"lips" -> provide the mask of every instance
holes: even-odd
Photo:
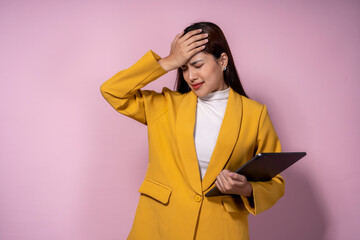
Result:
[[[200,83],[192,84],[192,88],[195,90],[199,89],[202,85],[204,82],[202,82]]]

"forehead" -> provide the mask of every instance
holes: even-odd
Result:
[[[197,61],[202,60],[206,61],[207,60],[211,59],[215,60],[212,55],[204,52],[200,52],[196,54],[191,58],[189,60],[187,63],[188,64],[190,64]]]

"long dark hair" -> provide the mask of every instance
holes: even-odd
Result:
[[[216,24],[209,22],[197,22],[185,28],[184,33],[185,34],[190,31],[197,29],[202,29],[202,33],[208,33],[208,44],[207,42],[203,51],[209,54],[212,54],[218,60],[222,53],[226,53],[228,57],[228,63],[227,68],[224,72],[224,79],[225,83],[233,89],[233,90],[241,95],[248,97],[245,92],[240,81],[234,62],[229,46],[224,35],[222,31]],[[177,72],[177,77],[175,87],[176,91],[181,93],[185,93],[191,91],[183,76],[181,68],[179,68]]]

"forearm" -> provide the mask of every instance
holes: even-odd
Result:
[[[155,52],[149,51],[139,60],[133,65],[129,68],[121,71],[116,74],[108,80],[102,84],[100,89],[102,94],[106,100],[113,98],[125,98],[130,96],[128,95],[133,95],[137,90],[142,88],[147,84],[165,74],[167,72],[156,62],[161,59]]]
[[[166,73],[166,71],[156,62],[161,58],[153,52],[149,50],[142,58],[129,68],[119,72],[107,81],[101,85],[101,92],[103,96],[114,109],[120,113],[130,117],[144,124],[147,124],[149,115],[145,108],[145,99],[155,95],[157,93],[150,91],[140,91],[142,87]],[[161,106],[157,100],[159,106]]]

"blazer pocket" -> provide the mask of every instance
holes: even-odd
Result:
[[[142,194],[146,195],[160,202],[165,205],[168,204],[172,189],[156,181],[152,180],[148,178],[145,178],[138,191]]]
[[[243,214],[248,215],[249,213],[245,207],[243,202],[241,198],[227,197],[229,198],[224,198],[222,199],[222,203],[226,211],[230,213],[239,213]]]

